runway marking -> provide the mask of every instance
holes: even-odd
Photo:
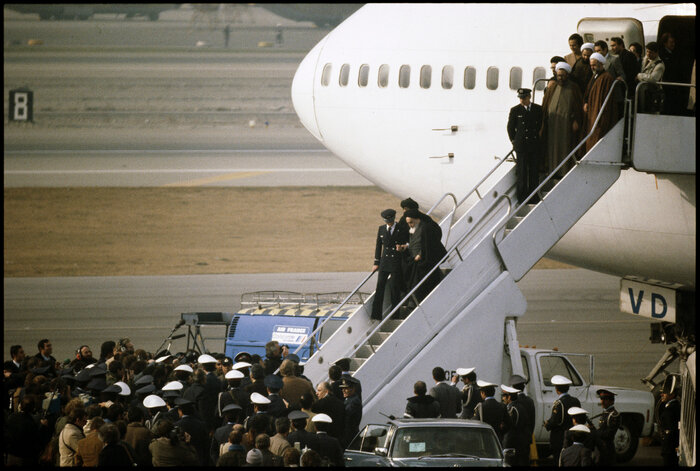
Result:
[[[28,155],[35,154],[37,155],[48,154],[112,154],[117,153],[121,154],[156,153],[171,153],[182,154],[186,153],[195,154],[219,154],[226,153],[230,154],[251,153],[332,153],[326,149],[311,149],[305,150],[301,149],[198,149],[139,149],[135,150],[119,149],[101,149],[87,150],[83,149],[65,150],[38,150],[9,150],[3,151],[5,155]]]
[[[161,185],[161,187],[188,187],[204,185],[211,183],[215,183],[223,181],[227,181],[237,179],[246,178],[271,172],[265,172],[259,171],[257,172],[244,172],[230,173],[207,178],[196,179],[185,182],[178,182]]]
[[[5,175],[60,174],[117,174],[162,173],[211,173],[224,172],[228,173],[245,172],[260,172],[264,173],[277,172],[351,172],[355,170],[348,168],[254,168],[250,169],[242,168],[214,169],[206,169],[106,169],[82,170],[4,170]]]

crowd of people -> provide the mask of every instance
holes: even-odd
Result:
[[[73,361],[56,362],[49,339],[41,339],[36,356],[27,357],[19,344],[11,347],[12,360],[4,362],[4,464],[11,466],[285,466],[344,466],[343,454],[358,435],[362,418],[362,383],[350,375],[351,359],[342,357],[328,368],[329,379],[314,386],[304,375],[298,357],[273,340],[266,345],[266,358],[240,351],[233,359],[220,354],[170,353],[165,350],[154,355],[137,348],[127,339],[103,342],[99,359],[94,358],[89,346],[80,346]],[[510,464],[524,466],[532,465],[536,407],[525,391],[527,379],[513,374],[508,384],[500,384],[500,402],[496,397],[497,384],[477,379],[476,368],[458,368],[450,379],[440,366],[431,370],[435,385],[429,389],[424,381],[414,383],[414,395],[406,399],[405,418],[454,418],[480,420],[493,427],[503,448],[516,450]],[[598,465],[605,466],[615,463],[614,439],[622,418],[615,408],[615,393],[605,389],[597,390],[603,412],[593,418],[568,391],[572,380],[557,374],[550,379],[557,395],[544,426],[550,433],[550,448],[555,464],[562,466]],[[665,383],[660,410],[662,456],[667,466],[677,465],[678,425],[681,416],[677,382]]]
[[[507,131],[517,156],[516,171],[518,178],[518,197],[521,202],[537,187],[542,177],[551,173],[561,165],[557,172],[559,179],[573,167],[573,161],[562,162],[584,138],[588,138],[575,157],[583,157],[624,115],[625,99],[634,99],[637,85],[645,82],[639,93],[638,112],[677,115],[692,115],[695,110],[695,89],[674,85],[657,86],[655,82],[678,83],[695,83],[695,62],[678,52],[673,34],[665,33],[660,37],[661,45],[651,41],[645,45],[646,55],[642,59],[642,46],[634,42],[627,51],[623,38],[613,37],[609,44],[603,40],[585,43],[580,35],[575,33],[569,37],[570,54],[563,57],[555,56],[550,59],[553,76],[546,85],[542,106],[531,102],[531,90],[523,87],[517,91],[521,103],[510,110]],[[609,104],[603,108],[607,95],[615,85]],[[529,202],[538,202],[536,197]]]
[[[93,357],[91,347],[84,345],[77,348],[73,359],[59,362],[52,356],[52,343],[47,339],[41,339],[36,356],[27,357],[21,345],[11,346],[12,360],[4,362],[4,457],[6,465],[89,466],[114,465],[167,466],[343,466],[343,450],[359,431],[362,409],[360,383],[348,374],[349,359],[341,359],[329,368],[330,381],[313,386],[305,376],[297,356],[273,341],[266,344],[266,358],[241,352],[232,359],[221,354],[171,353],[167,351],[152,354],[134,347],[128,339],[103,342],[99,358]]]

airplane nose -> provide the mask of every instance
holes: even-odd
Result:
[[[315,75],[322,45],[326,41],[322,41],[314,47],[301,62],[294,76],[291,90],[293,106],[301,122],[312,135],[322,142],[323,140],[316,119],[314,89],[315,85]]]

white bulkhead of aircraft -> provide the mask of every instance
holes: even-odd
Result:
[[[516,90],[520,87],[532,88],[534,80],[551,76],[549,58],[569,54],[568,39],[583,18],[633,18],[642,23],[645,43],[657,40],[659,21],[666,15],[695,15],[694,4],[367,4],[342,23],[313,48],[298,67],[292,86],[293,105],[303,125],[325,146],[363,176],[399,198],[413,197],[425,211],[448,191],[460,199],[472,189],[511,148],[506,129],[509,108],[517,104]],[[549,258],[617,276],[633,276],[676,283],[695,291],[695,154],[674,156],[693,168],[687,173],[652,173],[626,168],[617,182],[548,253]],[[444,215],[450,208],[439,206],[435,215]],[[535,101],[541,104],[542,92],[537,90]],[[492,178],[503,176],[508,167]]]

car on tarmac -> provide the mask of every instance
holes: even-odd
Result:
[[[479,421],[456,419],[414,419],[392,418],[385,424],[367,424],[344,451],[345,466],[352,467],[375,466],[402,467],[406,466],[445,467],[463,466],[472,467],[505,467],[505,457],[510,451],[501,449],[500,443],[495,432],[491,426]]]

